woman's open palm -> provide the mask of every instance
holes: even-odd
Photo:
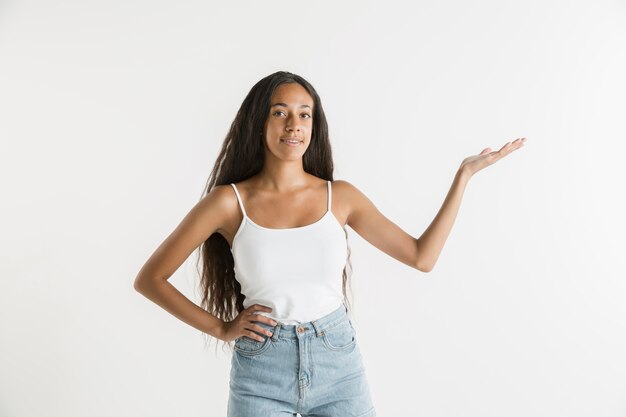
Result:
[[[479,154],[468,157],[463,160],[459,169],[463,171],[471,176],[482,169],[494,163],[503,157],[518,149],[524,145],[526,138],[522,137],[523,138],[518,138],[511,142],[507,142],[500,150],[491,152],[491,148],[486,148]]]

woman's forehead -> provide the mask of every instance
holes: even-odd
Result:
[[[311,109],[313,106],[313,100],[307,90],[298,83],[282,84],[276,89],[272,97],[271,107],[276,105],[285,107],[302,108],[307,108]]]

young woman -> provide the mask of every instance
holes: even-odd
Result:
[[[523,146],[525,138],[520,138],[493,152],[488,148],[463,160],[443,205],[431,224],[419,238],[414,238],[384,216],[367,197],[347,180],[333,180],[333,162],[327,124],[320,98],[311,84],[298,75],[281,71],[265,77],[254,85],[244,100],[227,135],[201,199],[147,261],[135,280],[135,289],[183,321],[208,335],[225,342],[235,341],[231,365],[228,417],[310,416],[348,416],[371,417],[376,415],[356,337],[346,290],[349,255],[346,226],[350,227],[371,244],[392,257],[422,272],[429,272],[434,267],[455,219],[465,187],[473,174]],[[200,248],[202,300],[201,307],[189,300],[167,281],[196,248]]]

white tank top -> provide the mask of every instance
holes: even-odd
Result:
[[[242,221],[234,237],[231,250],[233,254],[235,277],[241,286],[241,292],[245,297],[243,304],[245,309],[254,304],[260,304],[272,308],[272,312],[257,312],[285,324],[298,324],[314,320],[331,312],[343,304],[342,281],[342,273],[347,261],[347,244],[346,235],[343,227],[331,211],[332,190],[331,181],[327,181],[328,187],[327,210],[323,217],[311,224],[299,227],[278,229],[264,227],[256,224],[247,215],[237,188],[232,182],[243,216]]]

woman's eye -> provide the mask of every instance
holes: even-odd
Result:
[[[280,111],[275,111],[273,114],[273,115],[284,114],[284,112]],[[305,113],[302,115],[307,117],[305,118],[311,118],[311,116],[309,114]]]

